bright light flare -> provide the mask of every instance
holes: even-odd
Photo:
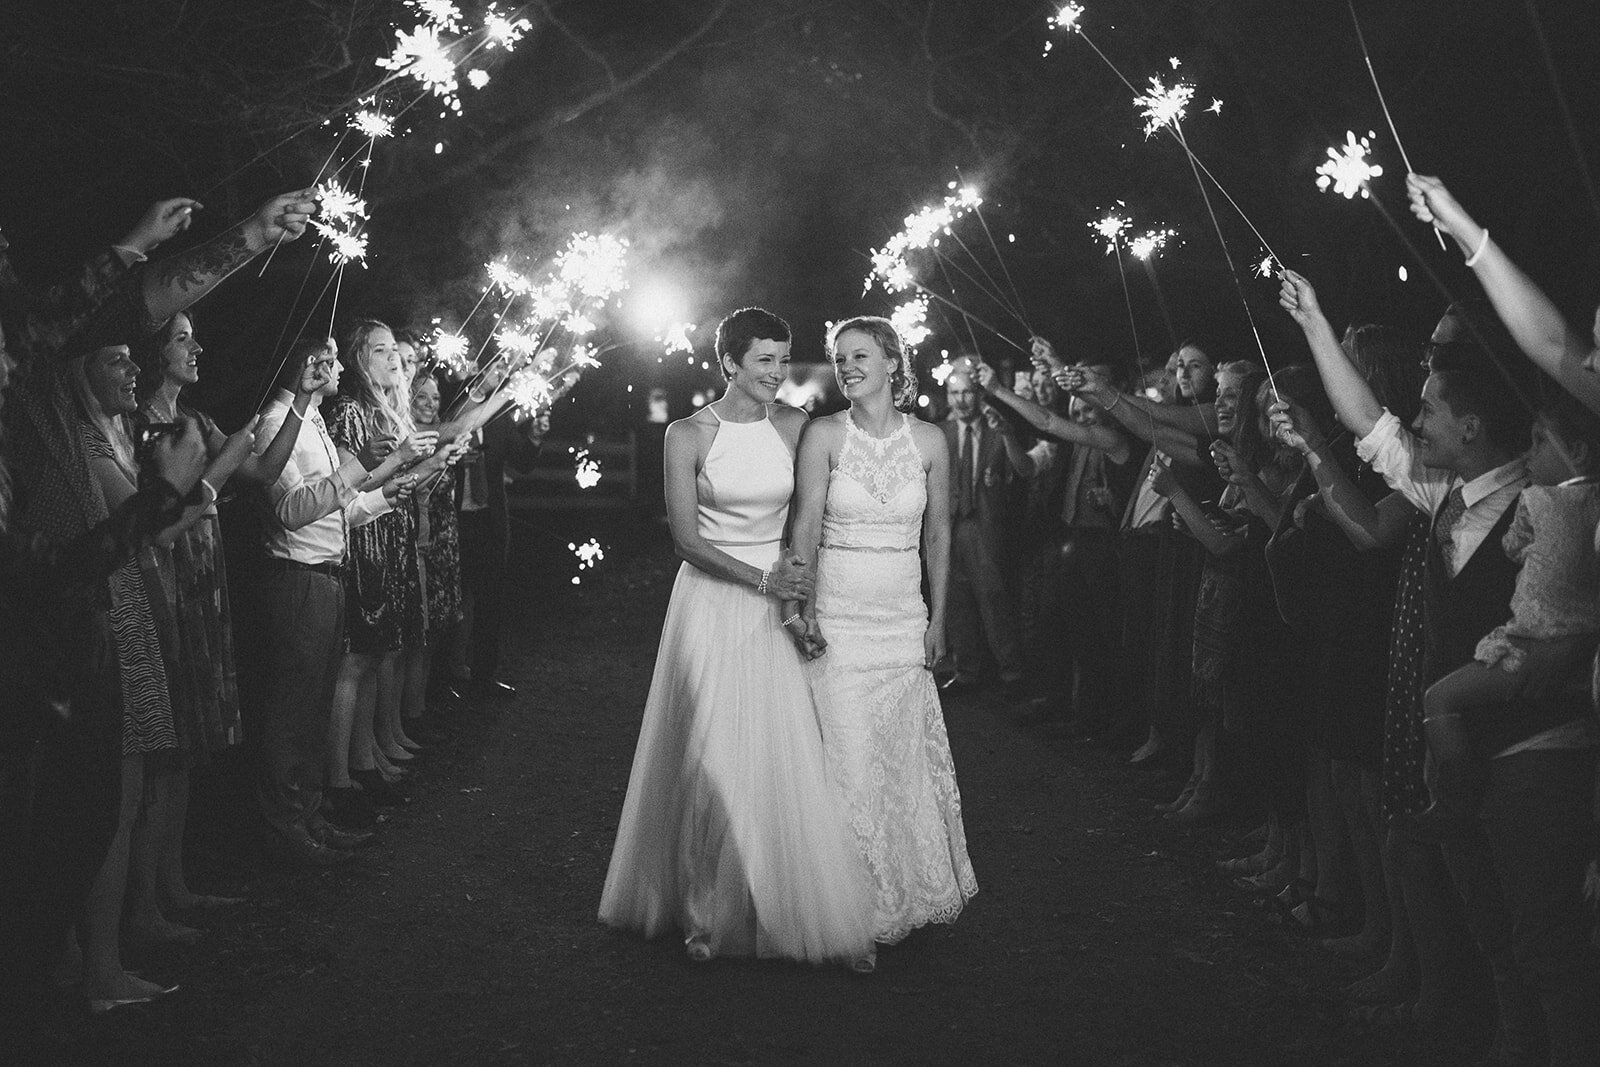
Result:
[[[314,197],[319,203],[318,215],[329,225],[366,221],[367,205],[360,197],[345,188],[334,178],[315,186]]]
[[[389,56],[379,58],[376,63],[379,67],[414,79],[427,91],[443,100],[448,107],[459,113],[462,108],[457,94],[459,90],[455,63],[449,53],[450,45],[440,39],[440,29],[434,25],[426,25],[398,33],[394,49]]]
[[[586,490],[594,487],[601,480],[602,472],[599,461],[591,457],[587,449],[581,448],[574,448],[568,450],[574,456],[575,472],[575,480],[580,488]]]
[[[370,139],[381,139],[394,136],[394,120],[378,111],[370,109],[364,109],[353,114],[348,121],[350,127]]]
[[[684,353],[692,353],[695,348],[691,336],[696,324],[685,322],[681,322],[668,327],[657,339],[663,346],[665,354]]]
[[[1144,132],[1147,139],[1166,125],[1178,131],[1178,125],[1185,116],[1187,107],[1193,97],[1194,86],[1184,83],[1177,83],[1167,88],[1158,76],[1151,76],[1149,93],[1136,96],[1134,101],[1145,121]]]
[[[899,293],[916,285],[914,273],[906,259],[907,253],[936,245],[941,234],[949,234],[954,223],[982,204],[982,196],[975,187],[951,182],[949,186],[954,191],[938,204],[925,206],[905,218],[902,230],[891,236],[884,246],[871,254],[873,270],[866,280],[864,291],[869,290],[875,279],[888,293]]]
[[[468,354],[470,344],[467,338],[457,333],[446,332],[438,330],[432,340],[432,347],[435,360],[449,375],[458,380],[464,378],[468,372],[469,359]]]
[[[1081,34],[1082,30],[1079,21],[1086,10],[1081,4],[1070,2],[1063,5],[1049,18],[1048,23],[1052,29]]]
[[[357,262],[364,266],[367,249],[367,236],[362,233],[328,233],[330,245],[329,256],[331,262],[339,266],[352,262]]]
[[[918,294],[895,308],[888,317],[905,347],[913,351],[929,337],[932,331],[925,322],[929,311],[929,298],[923,294]]]
[[[441,31],[450,32],[458,32],[461,26],[462,17],[459,9],[453,0],[406,0],[407,5],[425,22]]]
[[[1106,240],[1106,254],[1110,255],[1115,251],[1122,234],[1132,225],[1130,220],[1113,212],[1094,222],[1090,223],[1089,227]]]
[[[1147,261],[1156,253],[1163,250],[1168,240],[1177,236],[1176,231],[1169,229],[1149,230],[1129,240],[1128,247],[1131,254],[1139,260]]]
[[[568,548],[577,558],[580,575],[574,575],[571,580],[572,584],[577,585],[581,584],[581,571],[592,569],[600,562],[604,560],[604,551],[596,539],[592,538],[583,544],[568,542]]]
[[[1371,148],[1370,139],[1375,136],[1372,132],[1358,140],[1352,131],[1347,131],[1347,141],[1342,147],[1330,147],[1327,152],[1329,158],[1317,167],[1317,187],[1324,192],[1331,187],[1334,192],[1350,200],[1358,194],[1365,199],[1370,196],[1368,185],[1371,179],[1382,175],[1383,167],[1366,162],[1366,157]]]
[[[572,236],[567,246],[556,259],[557,276],[568,292],[585,298],[604,302],[628,286],[625,270],[629,243],[624,239],[608,234],[592,234],[581,232]]]
[[[514,19],[499,10],[496,4],[490,3],[486,9],[483,24],[483,29],[489,44],[509,51],[532,26],[528,19],[520,17]]]
[[[1272,278],[1282,272],[1282,267],[1271,253],[1267,252],[1262,259],[1253,266],[1254,273],[1260,278]]]

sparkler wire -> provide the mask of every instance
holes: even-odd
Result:
[[[1020,310],[1020,305],[1014,305],[1006,298],[999,283],[988,270],[984,268],[981,262],[964,240],[952,230],[950,235],[972,260],[974,264],[992,286],[992,290],[985,291],[1006,313],[1026,328],[1026,324]],[[928,246],[936,255],[940,254],[937,245]]]
[[[1021,297],[1005,259],[999,249],[979,203],[974,206],[974,210],[993,250],[1002,272],[1008,284],[1016,306],[1017,318],[1031,336],[1034,332],[1028,322],[1028,317]]]

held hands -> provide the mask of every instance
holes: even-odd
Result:
[[[1292,401],[1279,400],[1268,408],[1274,434],[1280,441],[1303,454],[1308,455],[1322,448],[1325,442],[1322,432],[1308,412],[1302,407]]]
[[[1218,439],[1211,444],[1211,455],[1220,475],[1232,485],[1243,486],[1253,477],[1253,473],[1231,443]]]
[[[188,198],[171,198],[153,203],[145,212],[139,221],[119,245],[147,254],[166,241],[187,229],[191,225],[193,212],[202,208],[199,201]]]
[[[258,250],[282,241],[293,241],[303,234],[311,218],[320,207],[312,187],[281,194],[267,201],[243,223],[246,236]]]
[[[252,454],[255,444],[255,431],[260,418],[259,414],[250,419],[242,428],[228,437],[216,460],[217,474],[224,481],[234,473],[242,462]]]
[[[1438,178],[1411,173],[1406,178],[1407,191],[1412,212],[1419,220],[1444,230],[1463,244],[1472,245],[1476,235],[1471,232],[1480,229]]]
[[[1305,277],[1291,270],[1285,269],[1282,273],[1279,303],[1304,330],[1323,318],[1314,288]]]
[[[803,601],[809,599],[814,589],[814,580],[809,564],[793,551],[786,551],[771,568],[767,581],[766,594],[781,600]]]
[[[402,465],[407,466],[431,455],[437,450],[439,434],[435,431],[415,431],[396,447],[391,449],[398,452]]]
[[[1058,356],[1051,342],[1040,336],[1035,336],[1030,339],[1030,358],[1036,368],[1047,373],[1052,373],[1064,367],[1064,363]]]
[[[208,455],[204,439],[195,420],[187,417],[180,417],[178,433],[165,435],[155,442],[151,451],[151,461],[156,475],[168,483],[182,496],[186,496],[203,476],[208,464]]]
[[[786,618],[793,618],[792,622],[787,623],[785,627],[803,657],[809,661],[820,657],[827,651],[827,643],[813,613],[802,613],[802,605],[798,603],[785,605]]]
[[[924,647],[924,668],[931,672],[946,658],[947,651],[944,624],[931,622],[925,632],[923,641]]]

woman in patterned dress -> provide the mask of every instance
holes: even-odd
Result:
[[[408,651],[405,657],[403,720],[417,721],[423,714],[432,662],[440,644],[462,619],[462,596],[460,566],[460,543],[453,477],[443,476],[429,485],[420,485],[413,503],[417,511],[418,548],[427,608],[426,643],[422,648]],[[440,383],[430,371],[415,377],[411,390],[411,410],[417,429],[438,432],[440,428]],[[402,735],[402,746],[410,740]]]
[[[161,640],[177,742],[176,759],[151,769],[146,786],[152,800],[134,835],[131,924],[145,941],[194,941],[199,932],[164,919],[162,906],[179,910],[237,903],[237,899],[197,895],[189,890],[183,867],[183,842],[189,794],[189,770],[242,740],[230,611],[218,513],[215,504],[187,509],[182,521],[157,541],[153,555],[163,597],[156,618]],[[182,398],[182,391],[199,380],[199,346],[192,312],[175,315],[162,329],[136,342],[131,353],[139,369],[140,408],[131,419],[136,428],[173,424],[186,417],[199,425],[210,459],[205,480],[218,492],[232,477],[258,485],[275,480],[291,453],[297,428],[287,424],[260,456],[249,451],[254,421],[231,437]]]
[[[345,655],[336,684],[327,753],[328,791],[337,818],[347,813],[362,819],[367,803],[385,806],[405,803],[405,798],[389,784],[399,776],[391,761],[411,758],[398,744],[385,749],[373,730],[378,703],[398,699],[396,668],[403,648],[419,647],[425,642],[426,611],[416,546],[416,512],[405,505],[349,532],[345,573],[346,611]],[[433,454],[438,437],[434,432],[418,432],[413,423],[397,345],[390,327],[372,320],[359,320],[346,331],[340,351],[341,383],[326,420],[342,464],[359,455],[376,462],[367,483],[377,484],[416,458]],[[426,473],[420,467],[412,474],[419,479]]]

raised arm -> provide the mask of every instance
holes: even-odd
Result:
[[[977,381],[987,394],[1016,412],[1032,427],[1043,434],[1073,443],[1099,449],[1108,453],[1118,463],[1126,461],[1130,448],[1127,437],[1108,426],[1083,424],[1062,417],[1035,402],[1022,397],[1001,383],[995,371],[984,363],[977,369]]]
[[[1342,424],[1360,439],[1368,436],[1383,413],[1383,407],[1357,367],[1346,354],[1319,305],[1315,291],[1307,279],[1293,271],[1285,270],[1282,276],[1280,304],[1302,328],[1325,389]]]
[[[1421,220],[1437,226],[1455,239],[1503,323],[1523,353],[1589,409],[1600,413],[1600,377],[1585,368],[1599,351],[1594,338],[1581,337],[1537,284],[1491,239],[1487,230],[1475,222],[1436,177],[1411,174],[1406,177],[1412,212]]]
[[[1275,432],[1280,439],[1303,455],[1317,482],[1318,498],[1327,517],[1336,524],[1355,548],[1365,551],[1398,543],[1411,516],[1418,512],[1400,493],[1391,493],[1376,504],[1372,503],[1345,469],[1329,455],[1327,440],[1307,411],[1291,401],[1280,401],[1269,408]]]
[[[247,219],[207,242],[155,263],[146,273],[143,285],[144,307],[152,323],[162,322],[188,307],[214,288],[241,266],[270,247],[299,238],[317,207],[313,189],[302,189],[280,195],[268,201]]]

